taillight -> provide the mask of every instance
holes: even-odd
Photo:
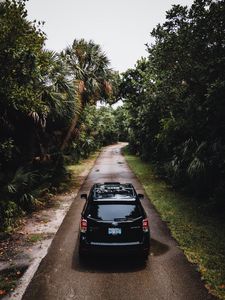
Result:
[[[80,230],[82,233],[86,233],[87,229],[87,220],[85,219],[81,219],[80,224]]]
[[[148,219],[144,219],[142,222],[143,233],[144,232],[148,232],[149,230],[149,228]]]

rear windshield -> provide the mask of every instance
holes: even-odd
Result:
[[[116,221],[117,220],[132,219],[140,217],[141,215],[140,209],[138,205],[130,204],[99,204],[95,203],[95,204],[91,206],[90,212],[89,216],[95,219],[107,221],[108,220],[112,220]]]

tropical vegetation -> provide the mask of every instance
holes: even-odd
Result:
[[[73,43],[58,54],[44,48],[46,36],[41,29],[41,22],[28,22],[25,0],[6,0],[0,3],[0,147],[0,225],[6,228],[12,225],[17,214],[31,211],[41,204],[39,196],[58,186],[67,175],[65,164],[69,161],[77,162],[102,146],[121,140],[129,139],[129,148],[143,159],[151,162],[159,175],[184,192],[195,195],[202,207],[218,213],[224,212],[225,174],[225,104],[224,100],[225,84],[225,34],[225,6],[223,1],[216,0],[195,0],[191,7],[175,5],[166,13],[166,21],[152,30],[153,44],[147,44],[148,57],[139,59],[134,68],[128,70],[121,75],[110,68],[109,60],[99,45],[91,41],[73,39]],[[115,110],[110,105],[122,98],[125,104]],[[109,105],[98,107],[97,103],[107,103]]]
[[[75,39],[71,47],[67,48],[60,53],[55,53],[44,48],[46,36],[41,29],[41,23],[27,21],[26,0],[7,0],[0,3],[0,128],[0,228],[11,228],[17,215],[34,210],[37,206],[41,205],[40,196],[58,186],[67,175],[65,164],[68,160],[78,161],[103,145],[116,141],[114,113],[110,107],[97,109],[94,105],[98,102],[113,103],[117,97],[120,75],[110,69],[109,61],[100,46],[91,41],[79,40]]]
[[[190,8],[176,4],[166,13],[166,20],[162,25],[158,25],[151,33],[155,40],[154,44],[147,44],[148,57],[140,59],[134,68],[126,71],[123,75],[123,80],[121,86],[121,93],[125,100],[125,105],[129,114],[129,135],[130,149],[144,159],[152,162],[159,175],[180,189],[196,196],[206,206],[212,211],[222,212],[225,208],[224,196],[225,192],[225,100],[224,96],[225,92],[225,8],[224,1],[202,0],[196,0]]]
[[[139,59],[134,67],[121,74],[111,69],[109,60],[99,45],[92,41],[74,39],[72,44],[58,54],[45,49],[46,34],[41,30],[42,22],[28,22],[25,0],[5,0],[0,2],[0,231],[12,229],[18,217],[45,205],[49,194],[62,189],[63,183],[68,181],[71,165],[87,157],[101,147],[119,141],[129,141],[129,148],[132,153],[140,157],[142,161],[132,156],[126,157],[143,183],[147,193],[190,260],[198,264],[203,279],[207,280],[208,288],[224,299],[224,253],[223,244],[225,201],[225,55],[225,5],[223,0],[195,0],[190,8],[180,5],[174,5],[166,14],[166,20],[152,31],[153,43],[147,44],[147,57]],[[113,109],[111,105],[121,98],[124,106]]]

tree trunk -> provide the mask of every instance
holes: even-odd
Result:
[[[69,130],[68,130],[66,135],[64,139],[60,148],[61,151],[63,151],[66,147],[67,146],[73,132],[77,124],[79,117],[79,116],[80,115],[76,114],[71,123]]]
[[[83,81],[80,81],[78,87],[78,91],[79,109],[79,113],[76,113],[73,119],[64,139],[60,148],[61,151],[63,151],[67,146],[73,132],[76,127],[77,124],[79,119],[79,116],[83,110],[84,106],[83,104],[82,95],[84,87]]]

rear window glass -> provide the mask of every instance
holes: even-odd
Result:
[[[115,220],[131,219],[140,217],[141,214],[138,205],[128,204],[95,204],[91,206],[91,207],[89,216],[95,219],[108,221],[107,220]]]

